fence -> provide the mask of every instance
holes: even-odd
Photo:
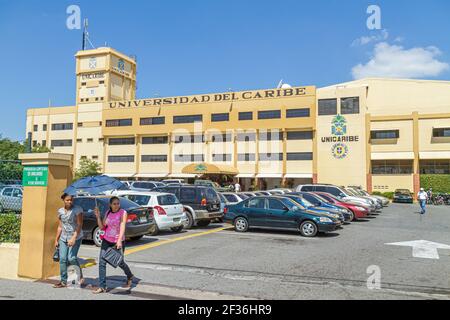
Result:
[[[22,210],[22,200],[23,196],[22,181],[22,172],[23,168],[20,161],[14,160],[0,160],[0,213],[20,213]]]

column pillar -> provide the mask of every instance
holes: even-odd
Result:
[[[59,274],[59,263],[54,262],[52,258],[54,251],[54,242],[58,223],[57,210],[63,205],[60,197],[64,189],[71,183],[73,176],[73,156],[68,154],[46,153],[33,153],[31,154],[20,154],[19,158],[24,166],[23,181],[24,188],[22,210],[18,274],[21,277],[36,279],[45,279]]]
[[[418,112],[413,112],[413,149],[414,153],[413,170],[413,196],[414,200],[417,200],[417,195],[420,189],[420,185],[419,162],[419,116]]]

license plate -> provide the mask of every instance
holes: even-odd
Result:
[[[147,218],[145,217],[140,217],[139,220],[140,223],[146,223],[147,222]]]

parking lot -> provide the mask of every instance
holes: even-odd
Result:
[[[450,251],[443,245],[450,245],[450,209],[444,206],[429,207],[427,214],[421,217],[419,205],[401,204],[392,204],[379,214],[345,225],[343,229],[313,238],[301,237],[297,232],[258,230],[253,229],[245,233],[236,233],[229,224],[215,223],[203,228],[198,227],[178,233],[162,232],[156,237],[146,236],[140,240],[127,243],[126,259],[139,281],[131,292],[143,292],[154,286],[223,294],[232,297],[262,299],[450,299]],[[79,257],[97,259],[100,250],[91,243],[87,242],[82,245]],[[83,270],[89,283],[96,283],[98,269],[95,264]],[[393,243],[423,240],[433,242],[422,244],[413,251],[411,244],[387,245]],[[120,269],[116,270],[109,267],[109,279],[120,280],[123,276]],[[437,251],[438,256],[425,254],[436,251],[434,246],[441,246]],[[367,287],[368,278],[370,284],[375,284],[374,290]],[[381,288],[377,289],[378,278]]]

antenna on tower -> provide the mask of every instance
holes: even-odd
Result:
[[[91,41],[90,41],[88,29],[88,20],[86,17],[83,22],[83,35],[82,46],[82,50],[86,50],[86,44],[89,43],[92,48],[95,48]]]

